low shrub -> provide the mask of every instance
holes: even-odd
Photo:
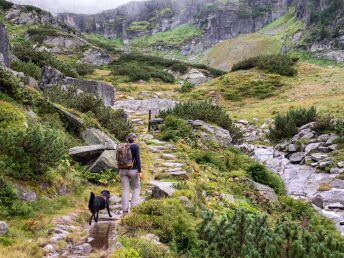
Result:
[[[28,42],[24,43],[17,44],[13,47],[13,51],[16,56],[21,60],[25,62],[29,62],[30,61],[41,67],[48,65],[51,66],[65,74],[67,76],[74,77],[78,77],[78,74],[74,66],[70,64],[68,64],[58,60],[55,56],[50,53],[46,51],[39,51],[33,48],[33,46],[29,43]]]
[[[170,257],[168,248],[161,245],[156,244],[151,241],[140,238],[119,237],[119,242],[124,245],[127,250],[128,250],[132,249],[137,251],[139,255],[139,257],[146,258],[165,258]]]
[[[39,80],[41,76],[41,70],[39,66],[34,63],[30,60],[28,62],[20,61],[22,60],[18,60],[11,63],[11,68],[16,71],[21,72],[23,72],[25,75],[30,76],[36,79],[37,80]]]
[[[251,69],[257,67],[268,72],[275,73],[285,76],[293,76],[297,74],[297,70],[293,67],[298,60],[298,59],[287,56],[289,55],[279,54],[275,54],[271,55],[264,55],[250,58],[239,62],[232,67],[232,71],[245,70]]]
[[[9,9],[13,6],[13,3],[9,2],[5,0],[0,0],[0,9],[5,10],[5,11]]]
[[[318,115],[316,109],[313,107],[309,108],[304,108],[292,109],[288,111],[286,115],[278,114],[274,119],[274,126],[269,129],[268,137],[272,142],[276,143],[284,139],[288,139],[295,135],[298,130],[297,128],[303,125],[311,122],[316,121]]]
[[[140,254],[135,250],[131,248],[122,248],[117,250],[113,253],[112,258],[141,258]]]
[[[219,106],[213,104],[209,102],[205,101],[206,102],[185,102],[179,103],[173,108],[159,113],[159,117],[165,118],[170,115],[187,120],[204,120],[202,121],[213,123],[229,131],[233,139],[233,140],[237,142],[241,140],[242,136],[242,132],[233,124],[233,122],[227,113]]]
[[[344,120],[338,120],[335,124],[334,128],[336,133],[341,137],[344,137]]]
[[[191,83],[187,81],[185,81],[182,86],[179,90],[179,92],[183,93],[187,93],[192,91],[192,90],[195,86]]]
[[[212,165],[221,170],[226,170],[226,165],[224,159],[218,153],[210,151],[206,151],[198,150],[190,155],[190,157],[196,161],[196,163],[204,165]]]
[[[281,178],[276,174],[270,171],[264,166],[260,164],[254,164],[249,167],[246,171],[249,176],[256,182],[269,186],[274,189],[277,194],[283,194],[285,191],[285,187],[283,182]]]
[[[114,170],[105,170],[101,172],[95,173],[90,172],[87,170],[83,170],[82,173],[82,177],[86,179],[90,182],[94,184],[101,185],[113,185],[118,182],[119,182],[118,173],[113,171]]]
[[[45,95],[47,96],[50,101],[61,104],[67,107],[75,109],[81,112],[86,113],[92,117],[96,118],[98,122],[112,134],[116,136],[118,140],[124,141],[129,133],[133,131],[133,126],[131,122],[127,121],[127,117],[126,113],[122,110],[115,110],[110,107],[106,107],[101,99],[96,97],[92,94],[88,93],[78,93],[77,87],[69,87],[68,89],[64,90],[57,86],[49,89],[45,91]]]
[[[326,132],[335,130],[335,126],[332,121],[333,118],[330,116],[321,116],[316,119],[316,122],[313,128],[313,130],[321,134]]]
[[[2,132],[0,136],[0,155],[2,158],[2,169],[15,178],[25,180],[39,180],[46,179],[49,169],[57,166],[57,165],[65,153],[66,148],[64,136],[60,131],[36,125],[31,125],[26,130],[14,131],[11,130]]]
[[[122,220],[122,224],[126,226],[131,230],[139,231],[142,230],[152,232],[160,237],[160,241],[166,244],[169,244],[175,248],[179,252],[185,252],[197,248],[198,244],[195,229],[195,221],[178,200],[172,199],[166,199],[162,200],[149,200],[142,204],[134,208],[133,213]]]
[[[164,82],[169,83],[174,83],[175,81],[175,79],[173,75],[165,71],[159,70],[152,72],[150,76],[154,78],[160,79]]]
[[[80,76],[89,75],[87,74],[92,74],[94,72],[95,68],[91,65],[83,63],[77,63],[76,65],[75,63],[75,67],[77,72]]]
[[[35,42],[37,42],[41,43],[49,36],[56,37],[61,35],[61,34],[56,28],[49,26],[42,26],[44,27],[29,28],[27,31],[27,33],[31,40],[32,40]]]
[[[24,124],[26,120],[25,118],[25,114],[17,107],[16,106],[6,102],[0,101],[0,131],[5,130],[11,130],[20,128],[24,127]]]
[[[177,63],[173,64],[170,68],[172,71],[176,72],[180,72],[182,74],[186,73],[188,69],[188,66],[186,64],[182,63]]]
[[[171,140],[172,141],[176,141],[180,139],[184,139],[191,138],[193,134],[191,125],[187,124],[186,120],[176,118],[176,117],[171,116],[167,116],[165,119],[164,124],[161,128],[160,133],[161,131],[161,139],[167,141]]]

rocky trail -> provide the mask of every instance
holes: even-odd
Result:
[[[62,257],[69,257],[74,258],[88,257],[93,253],[100,253],[106,257],[110,255],[116,248],[122,248],[122,245],[116,241],[117,235],[117,231],[122,216],[121,205],[121,198],[116,194],[111,195],[110,204],[110,210],[112,215],[111,219],[105,210],[101,211],[99,215],[99,223],[89,226],[87,222],[81,226],[75,226],[75,222],[78,218],[80,212],[76,212],[56,219],[51,223],[55,226],[47,232],[49,236],[46,242],[42,247],[46,253],[45,258]],[[137,108],[137,112],[130,112],[130,118],[135,124],[136,130],[139,134],[140,144],[147,152],[148,158],[154,161],[151,168],[148,169],[152,171],[153,178],[144,179],[144,183],[142,184],[141,201],[148,197],[159,198],[163,198],[171,196],[175,190],[173,187],[178,181],[178,177],[184,179],[188,173],[183,169],[184,164],[180,162],[175,154],[176,146],[156,139],[152,134],[147,134],[147,128],[146,124],[147,116],[143,110]],[[72,239],[75,234],[82,236],[75,244]],[[62,239],[67,243],[63,248],[59,248],[59,243]],[[158,177],[171,178],[170,180],[159,181]],[[147,177],[149,171],[144,171]],[[157,242],[155,236],[153,241]]]

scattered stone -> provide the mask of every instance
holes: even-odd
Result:
[[[161,153],[161,149],[160,151],[156,146],[148,146],[148,150],[152,153]]]
[[[6,222],[4,221],[0,221],[0,236],[5,235],[8,231],[8,226]]]
[[[334,167],[330,169],[330,173],[333,174],[341,174],[343,171],[344,170],[336,167]]]
[[[118,250],[123,249],[125,248],[123,244],[119,242],[116,242],[114,246],[114,250]]]
[[[317,167],[319,163],[318,162],[314,162],[312,163],[311,164],[312,167]]]
[[[149,140],[154,139],[154,136],[150,134],[144,134],[139,137],[144,140]]]
[[[142,237],[142,238],[150,241],[156,244],[161,244],[159,236],[157,236],[153,234],[147,234],[143,236]]]
[[[304,125],[299,128],[299,131],[302,131],[306,129],[313,129],[315,125],[315,122],[311,122],[309,123]]]
[[[225,201],[228,202],[235,202],[235,199],[233,195],[229,194],[220,194],[220,199]]]
[[[192,203],[190,199],[185,196],[179,196],[181,197],[176,198],[180,200],[182,204],[186,207],[191,207],[192,205]]]
[[[90,254],[92,250],[92,246],[88,243],[84,243],[84,244],[76,246],[73,246],[72,248],[72,252],[75,254],[85,255],[89,255]]]
[[[19,187],[16,188],[19,199],[25,202],[32,202],[37,200],[37,194],[33,191]]]
[[[25,76],[23,79],[23,81],[24,85],[34,88],[38,88],[38,82],[33,78],[29,76]]]
[[[305,152],[299,152],[292,154],[289,158],[290,162],[295,163],[300,163],[304,158],[306,154]]]
[[[328,209],[333,210],[338,210],[336,209],[344,210],[344,205],[338,202],[337,203],[329,204],[327,207]]]
[[[144,125],[144,121],[143,123],[142,119],[138,118],[136,119],[132,119],[131,121],[135,124],[140,125]]]
[[[154,181],[150,181],[150,183],[153,187],[152,192],[152,197],[155,198],[159,199],[162,198],[171,197],[175,191],[176,190],[172,187],[173,183],[167,182]]]
[[[47,246],[44,246],[43,250],[47,253],[51,253],[54,252],[55,249],[53,245],[49,244],[45,245]]]
[[[298,146],[295,144],[289,144],[288,149],[289,152],[296,152],[298,150]]]
[[[184,164],[180,163],[169,162],[165,162],[161,164],[163,165],[162,166],[171,168],[175,168],[184,166]]]
[[[338,144],[335,144],[328,146],[329,151],[336,151],[338,148]]]
[[[331,165],[331,161],[323,161],[319,162],[320,169],[321,168],[325,168]]]
[[[175,172],[169,172],[170,175],[173,176],[179,177],[186,176],[189,174],[185,171],[177,171]]]
[[[302,135],[302,139],[311,139],[316,135],[312,132],[310,132],[306,133],[303,137]]]
[[[53,235],[50,239],[51,242],[55,242],[54,243],[59,241],[65,238],[66,236],[66,234],[57,234]]]
[[[339,136],[333,135],[331,136],[330,137],[325,144],[325,146],[329,146],[335,143],[335,141],[339,139]]]
[[[162,158],[168,160],[175,160],[177,157],[175,155],[171,154],[162,154]]]
[[[60,195],[64,195],[68,193],[68,189],[66,185],[63,185],[59,187],[58,190],[58,194]]]
[[[318,146],[318,150],[321,152],[325,153],[329,153],[330,151],[329,147],[324,146],[320,146],[319,148]]]
[[[344,161],[340,161],[342,162],[338,162],[337,165],[339,168],[344,168]]]
[[[200,70],[194,69],[192,69],[189,71],[183,76],[180,78],[187,81],[194,85],[198,85],[203,83],[207,81],[208,81],[209,78],[203,74]]]
[[[319,142],[327,142],[329,140],[330,136],[330,135],[327,134],[323,134],[319,136],[318,139]]]
[[[328,158],[328,155],[321,153],[313,153],[311,156],[312,160],[315,161],[320,161],[325,159]]]

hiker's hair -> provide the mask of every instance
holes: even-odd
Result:
[[[127,137],[127,141],[130,143],[133,143],[137,138],[137,137],[134,133],[130,133]]]

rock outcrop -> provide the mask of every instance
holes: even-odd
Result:
[[[272,1],[268,0],[228,1],[202,0],[195,1],[191,0],[169,0],[165,1],[157,0],[151,0],[149,1],[139,1],[131,2],[116,9],[107,11],[94,15],[84,15],[64,13],[65,14],[59,14],[59,18],[73,28],[83,32],[94,33],[98,33],[110,38],[120,38],[124,40],[130,40],[140,36],[151,35],[158,32],[168,31],[182,24],[191,24],[202,30],[202,36],[188,41],[180,48],[185,54],[189,54],[191,49],[197,49],[200,51],[210,47],[221,40],[232,38],[242,33],[250,33],[258,30],[268,23],[282,15],[287,11],[288,5],[291,1],[283,0]],[[153,46],[160,49],[164,49],[164,45]]]
[[[108,54],[102,50],[93,48],[89,49],[90,50],[85,51],[83,59],[81,61],[88,64],[97,66],[106,65],[110,64],[112,61],[112,57]]]
[[[43,44],[54,47],[64,48],[68,49],[72,48],[79,47],[86,45],[86,42],[76,37],[66,36],[61,36],[63,35],[59,36],[48,36],[48,37],[44,39]]]
[[[43,90],[54,86],[59,85],[64,87],[75,86],[80,90],[84,92],[93,94],[98,97],[101,98],[106,106],[111,106],[114,104],[115,92],[114,88],[110,85],[106,83],[99,81],[86,80],[78,79],[70,77],[66,77],[63,73],[49,66],[44,66],[42,72],[42,76],[39,87]]]
[[[9,67],[10,63],[9,52],[9,46],[7,33],[4,24],[0,22],[0,65],[4,65],[3,66]]]
[[[154,114],[158,113],[160,110],[164,110],[172,108],[175,106],[176,102],[168,99],[152,98],[153,99],[139,100],[126,100],[116,101],[113,107],[117,109],[122,109],[130,113],[148,113],[150,109]]]

